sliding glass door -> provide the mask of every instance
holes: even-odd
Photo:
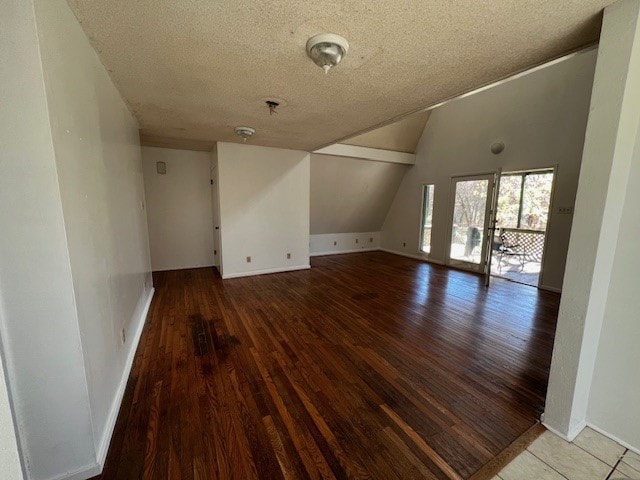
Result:
[[[529,285],[538,286],[542,272],[542,262],[546,241],[546,233],[555,173],[553,169],[510,172],[501,175],[497,207],[497,223],[500,246],[493,251],[493,274],[510,280]]]

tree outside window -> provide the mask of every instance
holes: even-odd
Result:
[[[497,214],[498,226],[502,228],[516,228],[541,231],[545,231],[547,226],[554,173],[550,171],[541,171],[537,172],[526,172],[514,174],[506,174],[501,177]]]
[[[423,212],[421,236],[421,251],[424,253],[430,253],[433,209],[434,189],[434,185],[424,185],[423,190]]]

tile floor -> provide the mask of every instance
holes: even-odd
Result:
[[[569,443],[552,433],[547,431],[536,440],[523,452],[504,468],[493,480],[591,480],[640,479],[640,455],[630,451],[612,440],[589,428],[585,428],[573,442]]]

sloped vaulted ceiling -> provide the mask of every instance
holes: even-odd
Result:
[[[362,232],[371,232],[380,231],[392,202],[406,171],[409,167],[405,165],[326,155],[311,154],[310,215],[310,234]]]
[[[598,39],[602,8],[612,0],[387,0],[383,1],[221,0],[68,0],[112,78],[139,121],[142,134],[149,138],[199,140],[199,146],[212,141],[237,141],[232,127],[245,124],[258,129],[252,144],[314,150],[450,97],[496,80],[592,42]],[[308,37],[321,32],[339,33],[349,40],[351,49],[341,64],[326,76],[306,57],[305,44]],[[283,98],[287,103],[277,115],[270,116],[264,104],[265,97]]]
[[[423,111],[406,117],[398,121],[393,123],[356,136],[340,142],[349,145],[359,146],[410,153],[415,153],[417,145],[423,132],[431,111]]]

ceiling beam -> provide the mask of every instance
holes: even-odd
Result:
[[[334,144],[315,151],[311,153],[339,156],[361,158],[361,159],[384,162],[414,165],[416,161],[416,154],[387,150],[357,146],[342,144]]]

